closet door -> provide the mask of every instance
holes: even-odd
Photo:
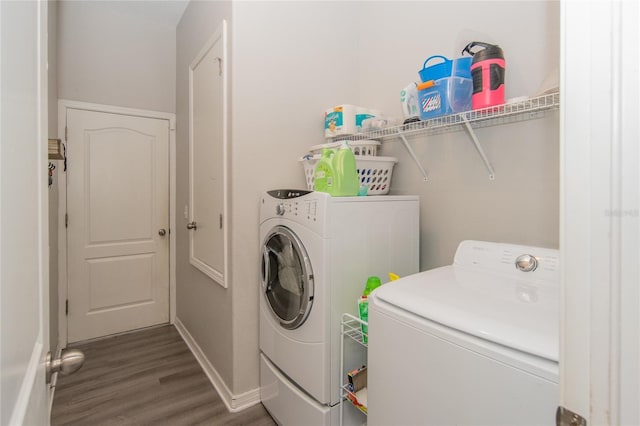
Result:
[[[169,168],[168,164],[169,142],[169,120],[69,108],[67,112],[67,140],[68,168],[67,172],[68,252],[68,342],[74,342],[169,322]]]
[[[190,107],[189,112],[190,134],[190,191],[189,222],[187,226],[190,231],[190,263],[221,285],[227,287],[226,277],[227,203],[226,177],[227,157],[227,104],[226,55],[226,24],[224,20],[221,26],[205,45],[190,66]]]

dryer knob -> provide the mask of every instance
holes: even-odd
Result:
[[[283,216],[285,212],[285,208],[284,204],[278,204],[276,208],[276,214],[280,216]]]

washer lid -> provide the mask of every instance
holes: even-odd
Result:
[[[539,280],[533,281],[467,266],[451,265],[405,277],[376,289],[373,293],[374,305],[379,300],[443,325],[496,343],[557,362],[559,351],[559,287],[555,282]]]

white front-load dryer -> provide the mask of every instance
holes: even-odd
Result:
[[[369,276],[376,275],[384,279],[390,271],[405,276],[418,271],[419,253],[419,206],[417,196],[332,197],[324,193],[296,190],[273,190],[262,195],[260,201],[261,274],[260,279],[260,351],[261,400],[272,416],[282,425],[328,425],[337,423],[342,386],[349,364],[340,372],[340,320],[343,313],[357,314],[357,301]],[[364,353],[354,353],[351,360],[353,364],[362,365]]]

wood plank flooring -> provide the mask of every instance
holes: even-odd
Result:
[[[271,426],[276,424],[260,403],[239,413],[230,413],[183,340],[173,326],[161,326],[76,345],[69,345],[83,351],[86,358],[85,365],[75,374],[67,376],[59,375],[54,397],[51,422],[52,426],[67,425],[240,425]]]

